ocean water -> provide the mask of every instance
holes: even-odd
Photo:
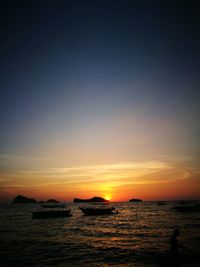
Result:
[[[115,215],[101,216],[83,216],[78,207],[81,205],[73,203],[69,204],[73,215],[72,217],[64,218],[42,219],[32,220],[31,211],[38,207],[38,204],[0,204],[0,266],[53,266],[72,267],[77,266],[107,267],[112,266],[125,267],[161,266],[168,258],[171,234],[177,226],[180,230],[179,243],[184,245],[181,252],[182,258],[182,266],[200,266],[200,262],[199,258],[200,252],[200,213],[198,212],[185,214],[179,213],[171,208],[176,204],[168,201],[166,205],[160,206],[153,202],[145,202],[141,203],[112,203],[120,213]]]

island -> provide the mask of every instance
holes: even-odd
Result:
[[[129,202],[142,202],[144,200],[138,199],[132,198],[134,199],[130,199]]]
[[[53,204],[51,203],[56,204],[61,202],[54,199],[49,199],[46,201],[37,201],[33,198],[29,198],[21,195],[17,195],[13,200],[12,203],[14,204],[18,204],[22,203],[20,204],[33,203],[39,203],[41,204],[46,203]]]
[[[33,203],[37,203],[37,201],[36,200],[32,198],[28,198],[24,196],[20,195],[19,195],[15,197],[12,202],[14,204],[18,204]]]
[[[74,198],[73,202],[76,203],[90,202],[88,203],[92,202],[109,203],[109,200],[107,200],[101,197],[95,197],[88,199],[84,199]]]

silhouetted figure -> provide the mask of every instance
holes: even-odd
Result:
[[[171,237],[170,244],[170,250],[171,262],[171,266],[177,266],[177,267],[181,266],[181,261],[179,251],[179,246],[177,238],[178,235],[179,237],[180,233],[178,229],[175,229]]]
[[[179,249],[180,246],[178,242],[177,238],[180,234],[179,230],[177,229],[175,229],[172,234],[171,236],[170,243],[170,250],[168,256],[167,256],[161,260],[160,265],[160,267],[180,267],[182,266],[181,261],[182,263],[181,255]]]
[[[170,250],[172,257],[174,257],[178,256],[179,250],[178,242],[177,237],[177,236],[181,235],[180,234],[178,229],[175,229],[171,237],[170,244]]]

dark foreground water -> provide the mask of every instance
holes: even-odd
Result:
[[[182,251],[182,266],[200,266],[200,262],[199,258],[200,252],[200,213],[180,214],[170,208],[175,204],[170,202],[163,206],[159,206],[155,203],[151,202],[143,203],[114,203],[114,205],[119,212],[117,215],[103,216],[100,217],[96,216],[87,217],[82,215],[78,204],[68,204],[71,208],[73,216],[68,218],[32,220],[31,211],[38,205],[24,204],[0,204],[0,266],[55,266],[70,267],[79,266],[83,267],[90,266],[103,267],[116,266],[120,267],[135,266],[160,266],[163,262],[167,262],[170,238],[174,228],[180,227],[179,243],[182,243],[185,247]]]

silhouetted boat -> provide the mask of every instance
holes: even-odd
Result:
[[[41,205],[43,206],[41,207],[46,208],[65,208],[66,206],[66,204],[64,203],[56,203],[58,204],[54,203],[46,203]]]
[[[179,212],[196,212],[200,211],[200,205],[198,204],[194,204],[196,205],[188,205],[182,206],[184,205],[179,206],[175,206],[174,209]]]
[[[84,214],[85,215],[89,216],[104,215],[110,215],[119,213],[115,210],[115,207],[98,207],[100,208],[96,207],[79,207],[80,209]]]
[[[189,200],[182,200],[178,203],[181,204],[185,204],[183,205],[187,204],[190,204],[194,202],[195,201]]]
[[[70,209],[62,208],[58,207],[54,208],[55,207],[47,209],[45,208],[39,209],[32,212],[32,219],[38,219],[53,218],[64,217],[68,217],[72,216],[70,212]]]
[[[166,205],[166,203],[162,201],[158,201],[157,203],[156,201],[157,205]]]

